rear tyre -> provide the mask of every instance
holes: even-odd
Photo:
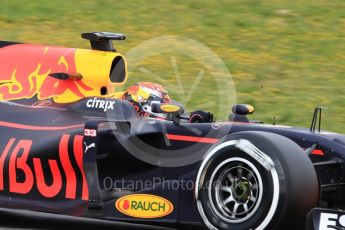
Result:
[[[212,148],[206,156],[201,165],[198,173],[195,193],[197,202],[197,207],[205,226],[209,229],[247,229],[304,229],[305,219],[308,212],[317,205],[319,198],[319,186],[315,170],[309,158],[296,143],[280,135],[264,132],[251,132],[232,133]]]

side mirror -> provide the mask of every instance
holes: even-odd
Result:
[[[250,122],[246,115],[254,113],[254,107],[248,104],[235,104],[232,108],[232,110],[233,114],[230,114],[229,117],[229,121],[239,122],[243,122],[247,123]]]
[[[152,112],[157,113],[162,113],[169,114],[173,116],[175,116],[180,115],[184,113],[184,109],[183,106],[176,103],[153,103],[151,107],[152,111]]]
[[[254,107],[252,105],[246,104],[237,104],[232,107],[232,112],[235,114],[242,115],[246,115],[254,113]]]

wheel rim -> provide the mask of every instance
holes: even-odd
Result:
[[[263,190],[262,179],[257,168],[252,163],[245,159],[241,158],[232,158],[224,161],[218,165],[212,173],[210,180],[211,184],[209,188],[209,195],[211,207],[217,216],[223,220],[230,223],[240,223],[250,218],[255,213],[261,202]]]

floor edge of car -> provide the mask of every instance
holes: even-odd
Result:
[[[48,213],[33,211],[18,209],[0,208],[1,230],[4,227],[13,227],[26,229],[30,228],[31,229],[39,228],[40,229],[62,229],[79,228],[83,226],[88,227],[96,227],[99,229],[107,228],[122,229],[137,229],[170,230],[173,228],[162,227],[158,227],[146,224],[136,224],[124,222],[113,221],[81,217],[69,216],[60,214]]]

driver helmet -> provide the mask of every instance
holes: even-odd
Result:
[[[159,117],[166,118],[166,115],[152,112],[152,103],[168,103],[171,101],[167,91],[160,85],[155,83],[149,82],[139,82],[129,87],[124,93],[122,98],[132,103],[135,109],[140,116],[153,117]]]

